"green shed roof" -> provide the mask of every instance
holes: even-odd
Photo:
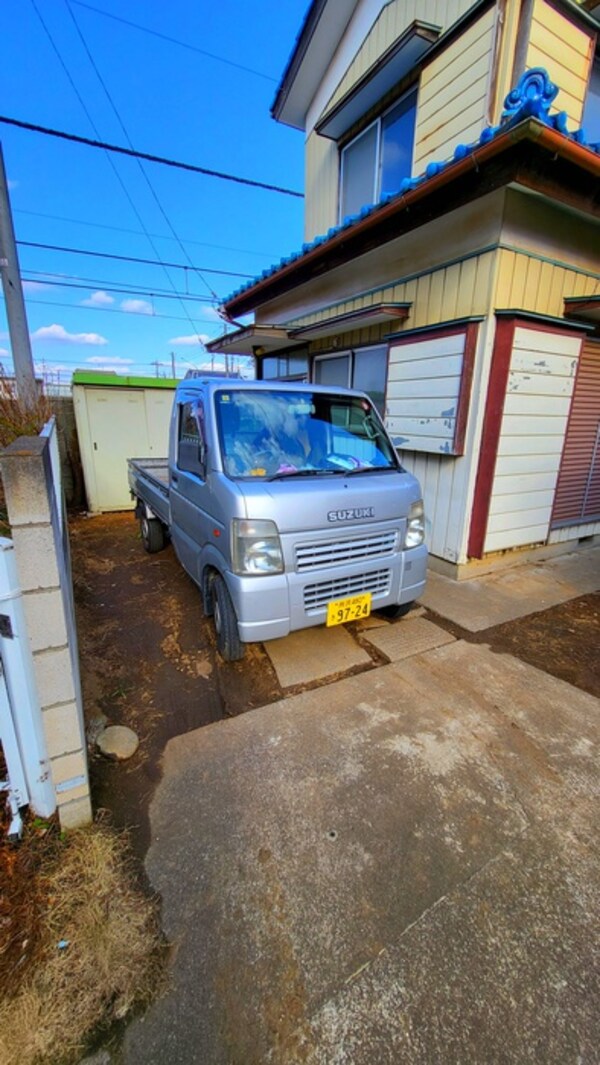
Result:
[[[134,376],[126,376],[107,372],[78,370],[73,373],[72,385],[90,385],[106,387],[114,387],[175,389],[180,380],[173,378],[165,378]]]

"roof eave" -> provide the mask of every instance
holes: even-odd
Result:
[[[238,317],[252,311],[269,300],[281,295],[314,276],[320,265],[322,273],[327,267],[327,260],[345,246],[345,261],[361,255],[361,246],[375,228],[380,228],[402,212],[407,212],[447,186],[460,180],[507,153],[521,143],[528,140],[538,147],[550,151],[580,169],[600,177],[600,157],[594,152],[535,118],[528,118],[469,151],[465,157],[445,166],[436,174],[424,180],[414,188],[375,208],[362,219],[342,228],[330,238],[224,303],[224,309],[229,316]]]

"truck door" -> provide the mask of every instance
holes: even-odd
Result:
[[[194,580],[199,583],[199,555],[214,525],[214,520],[210,514],[210,492],[206,479],[206,443],[203,400],[196,399],[178,404],[178,412],[176,452],[171,472],[170,502],[171,506],[171,536],[177,555],[185,569]]]

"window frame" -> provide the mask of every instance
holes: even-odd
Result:
[[[357,212],[343,212],[343,202],[345,167],[345,157],[348,150],[354,145],[376,125],[377,131],[373,172],[373,193],[372,204],[377,203],[381,193],[381,177],[383,157],[382,146],[382,135],[384,121],[391,112],[411,96],[415,97],[413,107],[406,110],[414,110],[415,116],[413,139],[410,154],[410,170],[407,176],[410,177],[412,173],[416,135],[416,115],[418,99],[418,82],[412,85],[354,136],[341,145],[339,151],[340,157],[338,199],[338,220],[340,224],[348,213],[352,214]]]
[[[318,384],[315,378],[315,368],[316,364],[324,361],[344,358],[348,358],[348,379],[346,384],[339,387],[356,388],[354,382],[356,363],[356,356],[365,354],[376,349],[385,351],[385,367],[382,394],[382,407],[377,403],[372,394],[364,389],[357,389],[366,392],[383,420],[386,399],[389,358],[389,344],[383,341],[357,346],[326,352],[322,352],[312,357],[310,371],[311,383]]]
[[[180,471],[194,474],[203,479],[205,475],[205,463],[206,447],[204,409],[202,400],[195,399],[185,401],[179,404],[177,436],[177,467]],[[197,438],[185,438],[183,431],[184,419],[184,410],[189,407],[189,416],[193,419],[197,429]]]

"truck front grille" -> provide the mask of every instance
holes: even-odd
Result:
[[[338,539],[298,545],[295,552],[297,572],[302,572],[325,567],[375,559],[392,555],[397,548],[397,530],[392,529],[381,533],[361,536],[353,539],[343,540]]]
[[[306,613],[310,614],[324,609],[330,601],[344,598],[368,592],[374,595],[389,595],[391,575],[388,569],[375,572],[324,581],[306,586],[304,590],[304,605]]]

